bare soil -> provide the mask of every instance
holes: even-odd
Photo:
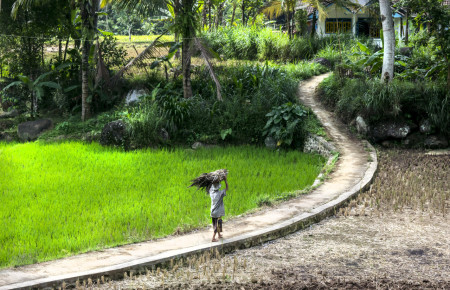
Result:
[[[175,289],[442,289],[450,289],[450,235],[449,172],[450,155],[429,156],[419,151],[391,151],[381,151],[379,171],[372,190],[363,193],[345,209],[336,216],[313,226],[308,229],[250,249],[236,251],[232,254],[222,256],[218,252],[183,261],[173,261],[172,266],[165,269],[149,269],[145,274],[134,276],[129,274],[124,280],[93,284],[94,288],[107,289],[145,289],[152,288]]]

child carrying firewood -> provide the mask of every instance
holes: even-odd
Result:
[[[219,190],[221,186],[220,182],[216,182],[211,185],[209,189],[209,193],[211,200],[211,213],[212,223],[214,231],[212,239],[212,242],[216,242],[219,241],[215,238],[217,232],[218,238],[222,238],[221,231],[222,233],[222,218],[225,214],[223,199],[226,195],[226,191],[228,190],[228,185],[226,175],[223,179],[226,185],[225,190]]]
[[[221,169],[208,173],[204,173],[200,175],[200,176],[190,181],[193,183],[189,187],[195,186],[199,189],[206,189],[206,193],[210,195],[211,201],[211,213],[212,223],[214,231],[212,242],[217,242],[216,235],[217,233],[219,238],[222,238],[221,231],[222,233],[222,218],[225,214],[223,199],[226,195],[226,191],[228,191],[228,187],[227,178],[228,171],[225,169]],[[220,190],[221,186],[221,181],[224,181],[226,185],[226,190]]]

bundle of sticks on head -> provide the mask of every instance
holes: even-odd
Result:
[[[204,173],[202,174],[198,177],[190,181],[193,183],[188,187],[196,186],[199,189],[206,189],[207,193],[213,183],[218,183],[224,180],[228,174],[228,170],[226,169],[221,169],[208,173]]]

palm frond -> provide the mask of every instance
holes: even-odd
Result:
[[[171,1],[167,0],[154,0],[150,1],[134,0],[114,0],[116,1],[108,0],[102,0],[102,1],[115,3],[120,9],[124,9],[129,11],[133,11],[133,13],[138,13],[139,15],[147,17],[157,11],[161,8],[167,9],[167,4]]]
[[[204,173],[202,174],[198,177],[190,181],[193,183],[188,187],[196,186],[199,190],[200,189],[206,188],[208,192],[209,187],[214,183],[223,181],[226,177],[228,174],[228,170],[226,169],[221,169],[208,173]]]
[[[95,79],[95,84],[96,88],[102,82],[107,86],[108,86],[110,81],[110,75],[108,70],[104,62],[102,53],[100,45],[99,45],[97,41],[98,58],[97,67],[97,73]]]
[[[302,2],[310,5],[311,6],[316,9],[319,14],[319,18],[321,21],[325,19],[328,16],[326,11],[326,7],[323,3],[322,0],[302,0]]]
[[[267,4],[260,9],[260,12],[263,13],[270,19],[274,16],[277,17],[283,13],[282,5],[282,1],[276,0],[274,1],[272,1]]]
[[[122,78],[124,73],[134,66],[143,63],[146,59],[153,58],[157,54],[158,50],[157,50],[161,43],[159,40],[164,34],[164,33],[160,35],[151,43],[151,44],[138,55],[127,64],[118,71],[111,80],[111,84],[115,84]]]
[[[194,38],[194,43],[196,47],[200,52],[210,75],[214,82],[215,82],[217,94],[218,101],[222,101],[221,88],[220,82],[219,81],[215,73],[212,65],[210,61],[211,60],[211,56],[208,50],[204,47],[199,39],[200,38]]]

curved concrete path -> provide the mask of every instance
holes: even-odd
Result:
[[[225,239],[218,243],[210,243],[212,232],[210,227],[201,229],[181,236],[172,236],[167,238],[92,252],[48,262],[14,268],[0,270],[0,289],[11,289],[35,287],[60,287],[63,280],[71,284],[78,279],[96,278],[103,275],[112,277],[122,275],[124,271],[135,270],[139,271],[147,267],[166,262],[172,259],[201,253],[215,247],[225,252],[240,248],[249,247],[287,234],[303,228],[332,214],[349,199],[370,183],[376,170],[376,154],[372,147],[353,137],[348,133],[346,127],[334,118],[333,114],[323,109],[314,99],[314,89],[329,74],[325,74],[311,79],[301,84],[299,88],[299,97],[303,103],[312,108],[322,122],[339,151],[340,156],[334,171],[324,183],[310,193],[291,200],[274,207],[264,209],[248,215],[234,218],[224,224],[224,233]],[[365,146],[369,146],[373,152],[368,152]]]

